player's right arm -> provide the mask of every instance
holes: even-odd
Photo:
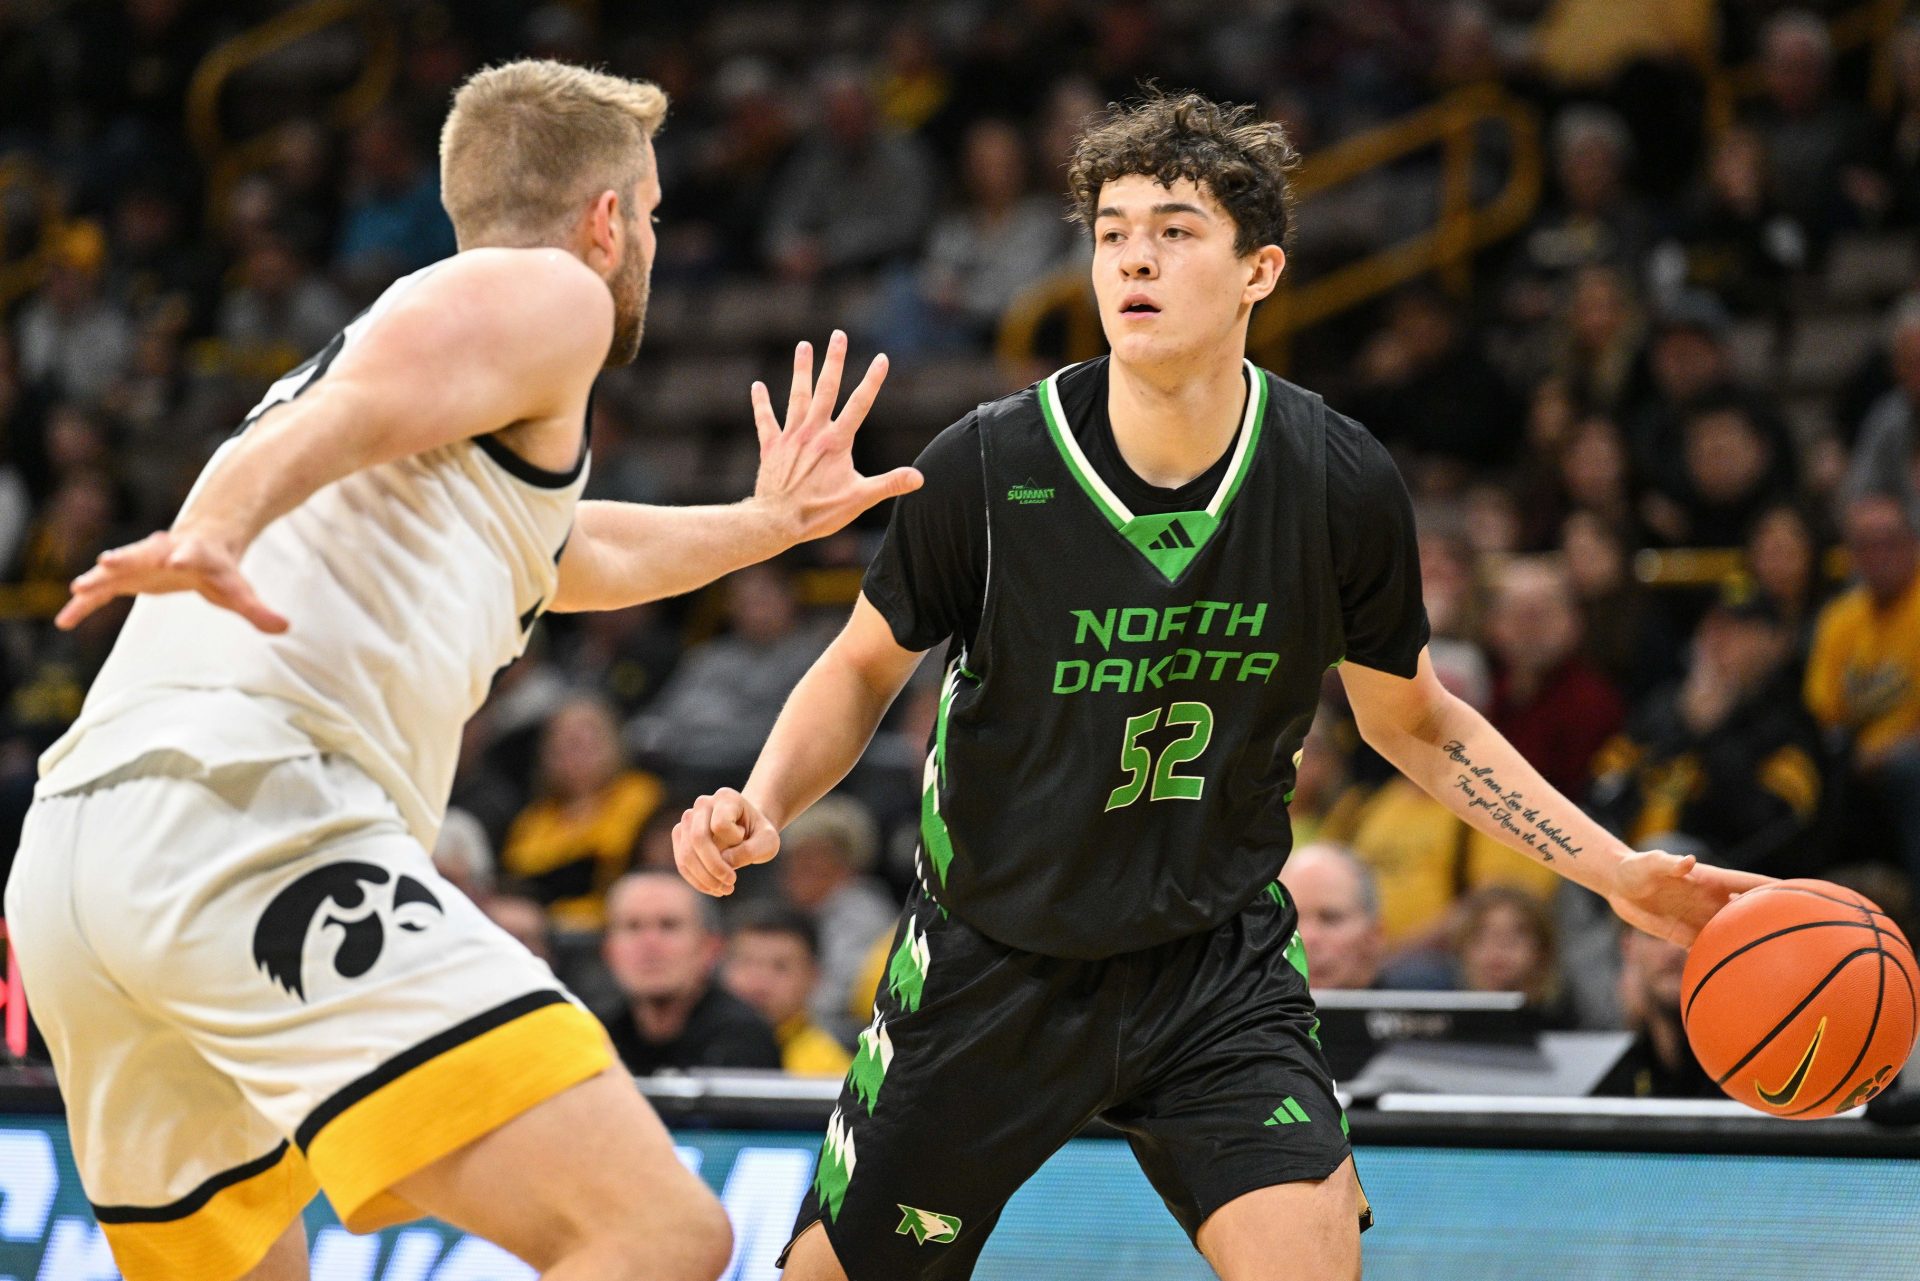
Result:
[[[737,867],[769,861],[778,851],[778,830],[834,787],[858,761],[882,717],[927,651],[954,635],[970,643],[985,593],[986,495],[977,422],[972,414],[940,435],[915,462],[925,485],[895,502],[887,532],[847,626],[794,688],[745,787],[701,797],[674,830],[675,861],[688,882],[711,895],[731,892]]]
[[[769,861],[778,852],[778,830],[836,786],[859,760],[888,709],[923,657],[923,652],[905,649],[896,642],[889,624],[862,593],[845,628],[799,682],[786,703],[743,790],[725,789],[699,799],[685,812],[673,832],[676,863],[688,883],[706,893],[720,896],[733,891],[738,867]]]
[[[194,590],[272,633],[285,630],[286,620],[263,605],[239,571],[240,558],[262,530],[325,486],[358,470],[508,427],[548,425],[573,432],[570,449],[578,449],[576,417],[605,361],[613,333],[614,306],[606,285],[590,268],[563,250],[482,250],[456,256],[412,287],[315,381],[256,421],[210,470],[170,529],[101,555],[95,567],[78,577],[56,623],[67,629],[116,596]]]

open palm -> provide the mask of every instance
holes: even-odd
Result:
[[[812,345],[803,341],[796,347],[792,382],[785,423],[776,418],[765,383],[753,383],[752,399],[761,455],[755,497],[784,507],[798,539],[814,539],[836,532],[874,504],[916,490],[923,481],[919,471],[907,466],[873,477],[863,476],[853,465],[851,444],[874,401],[889,369],[886,356],[877,355],[837,416],[834,411],[839,395],[847,348],[846,334],[834,331],[816,385],[814,381]]]

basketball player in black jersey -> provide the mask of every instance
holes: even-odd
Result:
[[[1410,503],[1387,453],[1359,426],[1243,358],[1249,315],[1284,269],[1291,149],[1279,127],[1196,97],[1157,96],[1111,113],[1078,142],[1069,174],[1076,215],[1094,235],[1093,283],[1112,352],[969,414],[934,441],[918,461],[925,489],[901,500],[847,628],[796,688],[745,788],[700,799],[673,833],[681,872],[706,893],[729,894],[739,867],[773,857],[780,827],[841,780],[926,649],[946,644],[947,664],[924,780],[918,890],[906,907],[873,1023],[862,1036],[785,1263],[790,1281],[967,1278],[1006,1199],[1052,1152],[1096,1116],[1120,1128],[1169,1208],[1225,1281],[1356,1278],[1369,1207],[1356,1178],[1333,1081],[1319,1046],[1294,908],[1277,880],[1290,845],[1287,802],[1324,671],[1337,666],[1367,741],[1466,820],[1606,897],[1636,927],[1684,942],[1733,894],[1759,881],[1662,853],[1633,853],[1580,813],[1431,672]]]

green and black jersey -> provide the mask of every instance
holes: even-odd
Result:
[[[1277,875],[1291,845],[1286,806],[1326,668],[1343,659],[1409,677],[1427,637],[1410,503],[1390,458],[1372,437],[1311,394],[1249,364],[1245,415],[1231,449],[1206,473],[1175,491],[1146,485],[1121,460],[1107,418],[1107,360],[1078,364],[1025,391],[981,407],[938,437],[919,459],[925,487],[899,501],[864,590],[906,649],[950,648],[923,794],[921,872],[931,896],[988,936],[1030,952],[1089,959],[1133,951],[1210,929],[1245,908]]]

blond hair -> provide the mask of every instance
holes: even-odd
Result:
[[[667,110],[667,95],[657,86],[550,60],[522,60],[478,71],[458,89],[440,138],[441,196],[462,248],[482,243],[525,245],[549,242],[567,233],[588,202],[610,188],[625,201],[646,170],[645,145],[661,125]]]

